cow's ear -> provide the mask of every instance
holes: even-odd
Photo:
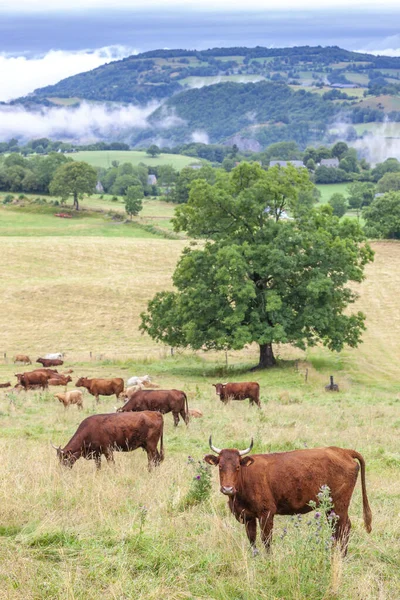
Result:
[[[210,455],[205,455],[203,460],[209,464],[212,465],[217,466],[219,462],[219,456],[217,456],[209,454]]]
[[[216,387],[218,385],[216,384],[212,384],[213,387]]]
[[[243,458],[240,461],[241,466],[247,467],[254,463],[254,460],[251,456],[247,456]]]

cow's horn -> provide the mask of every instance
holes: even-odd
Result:
[[[210,447],[212,451],[219,455],[221,453],[221,449],[217,448],[216,447],[212,445],[212,437],[210,434],[209,443]]]
[[[251,450],[253,446],[253,439],[252,437],[250,445],[247,449],[240,451],[239,450],[239,455],[242,456],[243,456],[249,453]]]
[[[55,446],[52,442],[51,445],[51,446],[58,451],[60,447]]]

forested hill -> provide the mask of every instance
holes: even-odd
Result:
[[[274,125],[281,129],[289,126],[303,129],[308,138],[312,129],[323,129],[344,108],[320,96],[303,90],[295,91],[285,84],[262,81],[245,85],[231,82],[192,90],[175,95],[153,114],[150,120],[155,124],[162,122],[169,111],[185,122],[181,130],[206,130],[211,142],[221,142],[225,138],[243,130],[252,130],[256,139],[265,128]],[[175,136],[178,136],[179,128],[175,128]]]
[[[390,87],[400,83],[400,57],[380,57],[348,51],[337,47],[313,47],[306,46],[289,48],[244,48],[240,47],[211,49],[203,51],[189,50],[155,50],[109,63],[91,71],[67,78],[54,85],[38,89],[33,96],[23,99],[24,103],[57,98],[71,98],[144,104],[150,100],[169,97],[181,90],[212,84],[218,81],[234,81],[243,83],[260,79],[283,82],[295,86],[314,88],[332,85],[353,85],[367,90],[370,86]]]

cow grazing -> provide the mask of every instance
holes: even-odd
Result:
[[[198,409],[194,408],[188,410],[190,417],[199,418],[201,418],[203,415],[202,411]]]
[[[141,411],[147,410],[154,411],[158,411],[164,414],[172,411],[175,426],[179,425],[179,415],[183,419],[187,426],[189,422],[189,417],[187,397],[183,391],[173,389],[171,390],[140,390],[133,393],[126,403],[118,409],[118,412]],[[121,395],[127,399],[126,391]]]
[[[367,532],[371,531],[372,516],[367,497],[365,477],[365,463],[362,455],[355,451],[336,447],[297,450],[285,452],[246,456],[252,449],[253,439],[248,449],[241,451],[234,449],[221,449],[214,447],[210,436],[209,443],[211,448],[218,456],[206,455],[203,460],[212,465],[219,465],[220,491],[229,497],[228,505],[237,520],[245,525],[247,535],[254,553],[257,553],[256,545],[257,519],[259,520],[262,541],[267,551],[271,544],[274,515],[286,515],[303,514],[312,510],[308,502],[318,500],[317,495],[323,485],[329,486],[335,512],[339,518],[335,534],[336,540],[340,542],[342,549],[346,554],[351,524],[348,514],[348,509],[357,478],[359,467],[355,460],[360,463],[364,522]]]
[[[121,393],[124,389],[124,382],[122,378],[106,379],[90,379],[82,377],[75,383],[76,387],[85,387],[91,395],[95,396],[96,401],[98,404],[100,395],[105,396],[110,396],[115,394],[117,399]]]
[[[72,379],[70,376],[69,376],[56,375],[58,376],[54,377],[53,377],[48,380],[48,385],[53,386],[67,386],[70,381],[71,383]]]
[[[11,383],[9,382],[5,383],[0,383],[0,388],[4,388],[2,389],[6,388],[11,387]]]
[[[35,361],[43,365],[43,367],[48,367],[59,366],[64,364],[64,361],[60,359],[53,359],[39,358]]]
[[[66,410],[71,404],[76,404],[79,410],[83,410],[83,393],[79,390],[73,390],[63,393],[57,393],[53,396],[56,398],[63,404]]]
[[[230,399],[237,400],[243,400],[248,398],[250,400],[249,404],[251,405],[254,403],[260,408],[261,408],[259,396],[260,394],[260,388],[258,382],[241,382],[239,383],[224,383],[226,384],[218,383],[213,385],[216,389],[216,393],[222,402],[227,403]]]
[[[20,354],[21,355],[16,355],[13,360],[14,364],[19,363],[28,364],[32,364],[30,359],[29,356]]]
[[[73,373],[73,369],[69,368],[71,369],[67,369],[67,370],[62,372],[63,376],[64,375],[72,374]]]
[[[149,471],[153,465],[157,466],[164,459],[163,440],[163,418],[161,414],[156,412],[145,411],[138,413],[116,413],[92,415],[83,420],[73,437],[64,448],[56,448],[59,459],[63,465],[71,467],[81,457],[95,460],[97,469],[101,467],[101,456],[103,453],[107,460],[113,462],[113,451],[127,452],[142,447],[147,453]],[[158,451],[157,446],[160,440],[160,451]]]

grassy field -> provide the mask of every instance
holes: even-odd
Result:
[[[378,136],[386,138],[389,137],[400,137],[400,123],[380,123],[372,122],[374,123],[356,124],[354,126],[359,136],[366,132]]]
[[[154,158],[149,156],[143,151],[80,151],[70,155],[74,160],[87,162],[95,167],[100,167],[107,168],[111,167],[113,161],[118,161],[120,164],[125,163],[130,163],[136,166],[140,163],[150,166],[158,166],[168,164],[178,170],[191,164],[200,164],[202,160],[182,155],[170,154],[161,154]]]
[[[187,85],[190,87],[201,87],[209,85],[213,85],[219,83],[228,82],[245,83],[256,82],[265,80],[264,76],[242,74],[244,75],[233,75],[211,76],[207,76],[201,77],[191,76],[180,80],[181,85]]]
[[[116,398],[102,398],[99,407],[86,393],[82,415],[73,407],[66,412],[50,393],[29,392],[26,396],[0,390],[0,509],[0,598],[16,600],[96,600],[100,598],[149,600],[163,598],[170,600],[393,600],[400,597],[400,537],[397,518],[400,513],[399,392],[400,356],[400,243],[374,243],[376,261],[367,267],[367,280],[359,286],[358,307],[367,314],[367,328],[361,348],[336,354],[317,349],[305,353],[288,347],[277,348],[281,366],[263,373],[247,373],[257,359],[257,347],[228,353],[228,370],[223,353],[178,353],[172,358],[168,349],[138,333],[139,315],[156,291],[170,288],[172,272],[186,241],[154,238],[58,235],[25,235],[22,228],[19,235],[0,237],[2,276],[0,280],[1,313],[0,382],[15,379],[11,355],[26,352],[33,359],[44,352],[66,351],[66,367],[73,367],[74,383],[79,376],[128,376],[148,373],[164,388],[186,389],[190,406],[202,409],[204,417],[173,429],[171,414],[165,416],[165,462],[149,475],[145,453],[117,454],[115,469],[105,465],[98,475],[92,461],[79,460],[70,472],[59,467],[51,443],[65,445],[84,416],[115,410]],[[313,542],[316,522],[312,514],[300,523],[288,517],[277,517],[272,555],[252,558],[243,526],[232,517],[219,490],[217,469],[213,471],[210,498],[190,507],[185,499],[196,472],[186,461],[189,455],[201,461],[211,433],[217,446],[245,446],[254,435],[255,453],[331,445],[355,448],[364,455],[367,466],[367,490],[373,514],[373,532],[369,535],[363,530],[360,483],[356,487],[350,510],[353,527],[348,558],[331,557],[324,545]],[[261,382],[262,411],[249,408],[247,401],[220,405],[211,382],[250,378]],[[160,218],[169,205],[148,204],[148,217]],[[342,392],[332,395],[323,390],[332,373]]]
[[[347,189],[348,183],[347,183],[329,184],[317,184],[316,187],[320,191],[321,195],[320,202],[322,204],[326,204],[329,200],[333,194],[338,193],[342,194],[347,197]]]

